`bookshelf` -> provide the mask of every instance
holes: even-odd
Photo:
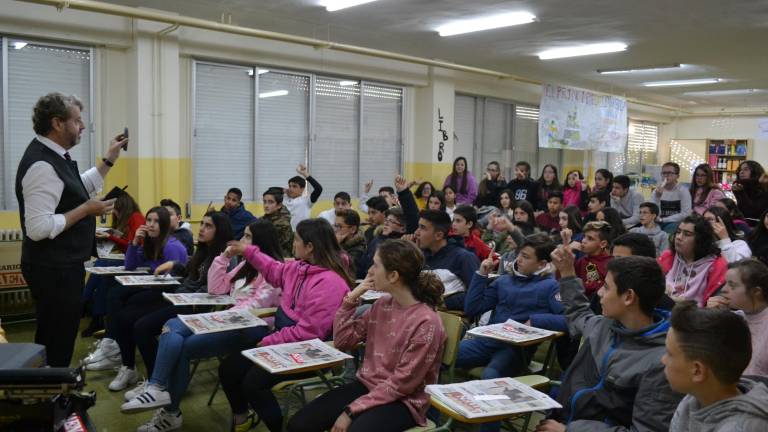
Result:
[[[737,170],[740,163],[748,159],[751,149],[750,143],[748,139],[706,139],[706,160],[712,168],[714,175],[714,181],[718,184],[731,184],[738,176]]]

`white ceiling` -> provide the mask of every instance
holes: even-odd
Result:
[[[768,106],[768,0],[530,0],[510,1],[488,0],[382,0],[331,13],[319,5],[320,0],[107,0],[111,3],[168,10],[184,15],[219,21],[223,13],[232,14],[232,24],[317,38],[488,68],[539,80],[578,86],[681,107],[685,109],[707,106],[728,107]],[[529,11],[537,16],[537,22],[508,28],[441,38],[433,29],[450,21],[513,11]],[[626,52],[542,61],[535,55],[542,50],[578,44],[619,41],[630,45]],[[722,77],[723,82],[711,85],[659,88],[643,88],[642,81]],[[673,64],[691,65],[678,70],[600,76],[595,70]],[[684,96],[684,92],[749,88],[766,89],[751,95],[706,97]]]

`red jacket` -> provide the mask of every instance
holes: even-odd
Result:
[[[555,231],[560,231],[559,218],[559,214],[554,217],[551,216],[548,212],[544,212],[535,219],[536,223],[544,232],[549,233],[554,230]]]
[[[135,236],[136,230],[145,223],[145,217],[139,212],[134,212],[130,217],[128,221],[128,229],[126,233],[123,233],[124,237],[112,235],[109,236],[109,240],[115,243],[120,250],[124,252],[126,251],[129,244],[131,243]]]
[[[469,249],[475,253],[481,261],[487,259],[491,252],[492,252],[489,246],[483,242],[481,238],[478,235],[477,231],[473,230],[469,236],[463,237],[464,243],[466,248]]]
[[[725,277],[728,267],[727,261],[721,256],[719,256],[710,267],[708,271],[707,286],[702,300],[705,305],[707,300],[721,287],[725,284]],[[657,260],[657,261],[665,275],[671,270],[674,262],[675,254],[670,250],[666,250],[662,254]]]
[[[613,257],[608,254],[600,254],[602,255],[590,256],[586,255],[576,261],[575,266],[576,275],[584,282],[585,295],[589,298],[599,290],[603,286],[607,272],[607,267],[608,263]]]

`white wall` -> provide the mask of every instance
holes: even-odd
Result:
[[[661,160],[668,160],[670,153],[669,145],[670,140],[679,139],[752,139],[751,157],[764,166],[768,166],[768,140],[756,140],[758,128],[757,123],[759,119],[765,117],[753,116],[723,116],[721,117],[694,117],[678,118],[667,124],[662,125],[659,138],[660,146],[659,152]]]

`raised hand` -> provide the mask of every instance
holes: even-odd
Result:
[[[397,192],[401,192],[406,189],[408,188],[408,183],[406,179],[402,176],[398,174],[395,178],[394,182]]]
[[[369,182],[365,183],[364,188],[364,192],[365,194],[369,194],[372,188],[373,184],[373,180],[372,178]]]
[[[300,163],[296,170],[297,173],[306,178],[307,177],[309,177],[309,172],[306,166]]]
[[[559,272],[562,277],[575,276],[575,266],[574,268],[575,257],[569,247],[561,245],[556,248],[551,255],[553,264]]]

